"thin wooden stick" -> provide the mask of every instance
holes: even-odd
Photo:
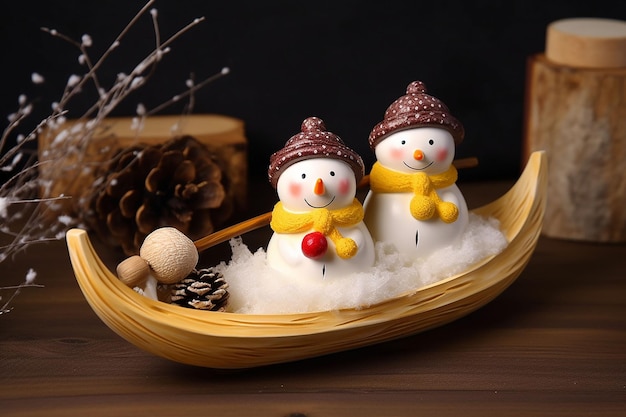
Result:
[[[271,222],[272,212],[268,212],[246,220],[208,235],[193,242],[199,252],[238,236],[265,226]]]
[[[253,231],[269,224],[271,220],[271,212],[267,212],[250,219],[241,222],[218,231],[194,241],[194,244],[199,252],[251,231]],[[474,157],[470,157],[453,161],[454,166],[459,169],[474,167],[478,165],[478,159]],[[365,175],[358,185],[359,188],[366,187],[369,183],[369,175]]]
[[[458,159],[453,161],[453,165],[458,169],[472,168],[478,166],[478,158],[476,157],[466,157],[468,158],[464,158]]]

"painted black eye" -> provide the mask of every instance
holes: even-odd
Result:
[[[406,140],[402,140],[401,143],[403,145],[407,144],[406,143]]]
[[[335,172],[334,171],[330,171],[330,176],[335,176]]]
[[[429,142],[430,145],[433,145],[434,144],[434,140],[432,139],[430,139]]]
[[[302,179],[305,179],[306,178],[306,174],[304,172],[301,176]]]

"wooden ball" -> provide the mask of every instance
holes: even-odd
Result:
[[[136,286],[142,286],[150,274],[150,269],[146,261],[139,256],[132,256],[121,262],[116,269],[118,277],[123,283],[132,288]]]

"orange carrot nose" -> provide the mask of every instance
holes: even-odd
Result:
[[[418,150],[415,150],[413,155],[414,159],[420,161],[424,158],[424,154],[421,150],[417,149]]]
[[[325,193],[325,189],[323,181],[320,177],[316,181],[314,188],[314,193],[317,195],[322,195]]]

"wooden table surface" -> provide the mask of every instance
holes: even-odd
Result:
[[[514,284],[487,306],[451,324],[395,341],[303,361],[247,370],[221,371],[182,365],[148,354],[124,340],[103,324],[85,301],[74,278],[64,241],[32,247],[13,262],[0,263],[0,275],[13,274],[19,279],[30,266],[38,270],[37,282],[46,287],[25,289],[15,301],[13,311],[0,317],[0,415],[4,416],[195,415],[275,417],[362,416],[626,416],[626,244],[600,244],[562,241],[542,237],[528,266]],[[499,196],[511,183],[461,184],[471,208]],[[249,240],[263,242],[270,236],[268,229],[252,233]],[[264,204],[252,204],[256,210],[270,209]]]

